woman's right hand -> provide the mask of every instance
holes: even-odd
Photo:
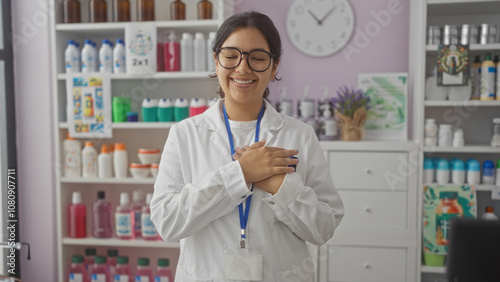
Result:
[[[271,147],[265,147],[262,141],[256,143],[244,151],[238,159],[240,163],[245,179],[246,183],[254,183],[274,175],[294,172],[294,168],[289,166],[297,163],[298,162],[290,157],[299,153],[297,150],[288,150],[283,148]]]

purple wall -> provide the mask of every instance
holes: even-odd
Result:
[[[368,1],[350,0],[355,16],[355,30],[348,44],[360,52],[347,57],[342,51],[325,58],[316,58],[305,55],[297,50],[288,38],[285,24],[288,9],[293,1],[252,0],[252,1],[235,0],[235,12],[253,10],[267,14],[275,23],[281,36],[284,52],[278,72],[283,80],[271,83],[271,91],[270,100],[275,101],[280,98],[280,87],[287,87],[288,97],[295,99],[303,97],[305,85],[310,87],[310,98],[321,98],[323,94],[323,87],[328,86],[332,96],[340,86],[344,85],[357,87],[358,74],[374,72],[408,72],[409,12],[409,0],[372,0]],[[390,18],[381,16],[390,14]]]

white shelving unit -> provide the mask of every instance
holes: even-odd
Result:
[[[57,170],[55,192],[57,199],[56,213],[57,217],[57,253],[58,281],[66,281],[67,270],[73,254],[82,254],[86,247],[96,247],[99,254],[106,254],[106,248],[117,248],[121,255],[128,255],[132,264],[136,262],[136,257],[145,256],[152,258],[151,263],[154,267],[157,257],[170,257],[172,268],[176,268],[179,252],[179,242],[168,243],[161,241],[107,239],[98,239],[91,237],[91,225],[92,221],[91,204],[95,201],[97,191],[102,190],[106,191],[106,199],[116,206],[120,192],[131,192],[139,188],[147,192],[153,192],[154,179],[150,177],[142,179],[129,178],[123,179],[100,179],[66,178]],[[114,41],[118,38],[124,38],[126,25],[152,24],[156,26],[159,38],[163,38],[166,31],[175,31],[179,40],[183,32],[202,32],[206,35],[212,31],[216,31],[225,18],[232,14],[234,5],[231,0],[212,0],[214,20],[196,20],[196,0],[183,0],[186,5],[186,21],[169,21],[169,6],[172,1],[155,1],[155,22],[136,23],[136,14],[135,1],[131,1],[131,22],[123,23],[109,22],[112,20],[111,1],[108,1],[108,23],[89,23],[88,14],[89,0],[80,0],[82,11],[82,23],[72,24],[61,23],[62,1],[51,0],[50,5],[54,10],[51,14],[51,29],[52,61],[51,68],[53,91],[53,118],[55,149],[54,160],[59,168],[62,161],[62,142],[65,138],[68,128],[66,113],[66,75],[64,71],[64,52],[68,40],[72,39],[81,43],[88,37],[99,44],[105,38]],[[140,74],[110,74],[112,96],[126,96],[132,99],[132,111],[140,112],[140,105],[143,98],[207,98],[217,96],[218,82],[209,78],[209,72],[156,72]],[[101,144],[123,142],[127,144],[128,158],[130,162],[138,162],[137,149],[143,147],[162,149],[173,122],[112,123],[113,139],[93,139],[96,148],[99,149]],[[67,207],[71,200],[71,194],[76,191],[82,192],[82,201],[87,205],[87,238],[77,239],[67,237]]]
[[[420,147],[421,156],[419,170],[419,212],[418,216],[419,226],[419,234],[422,234],[422,187],[427,184],[422,181],[423,157],[462,158],[460,159],[475,158],[482,162],[488,159],[496,161],[500,156],[500,148],[489,147],[492,119],[500,116],[500,101],[425,101],[425,82],[426,74],[430,74],[433,66],[436,62],[438,46],[432,45],[426,45],[426,37],[427,27],[431,25],[442,26],[446,24],[460,25],[465,24],[472,24],[479,25],[483,23],[500,24],[500,0],[477,0],[473,1],[459,0],[426,0],[422,1],[411,1],[410,6],[410,83],[414,100],[414,134],[421,145],[424,139],[424,118],[435,118],[437,123],[450,123],[456,128],[460,127],[464,130],[465,138],[465,146],[460,148]],[[482,214],[485,205],[494,205],[496,211],[500,211],[500,205],[492,200],[490,195],[494,187],[489,185],[477,185],[476,189],[478,197],[478,217]],[[419,263],[419,281],[438,281],[446,272],[445,267],[430,267]],[[484,59],[484,54],[488,52],[494,55],[500,55],[500,43],[482,44],[471,44],[469,62],[473,62],[474,56],[479,55]],[[421,258],[422,246],[420,237],[419,244],[419,262]]]

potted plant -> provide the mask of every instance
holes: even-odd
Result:
[[[341,140],[346,141],[358,141],[362,139],[364,134],[364,129],[363,127],[367,117],[367,110],[369,109],[370,97],[365,94],[362,90],[356,90],[353,88],[350,89],[346,86],[342,86],[337,92],[338,96],[332,101],[341,125]]]

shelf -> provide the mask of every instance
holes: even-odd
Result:
[[[492,44],[471,44],[469,49],[471,50],[469,51],[499,51],[500,49],[500,43],[496,43]],[[426,45],[426,51],[431,52],[437,52],[438,50],[438,45]]]
[[[132,177],[120,179],[116,178],[72,178],[62,177],[61,180],[62,183],[70,183],[77,184],[81,183],[90,184],[153,184],[155,183],[155,179],[151,177],[145,178],[130,178]]]
[[[110,80],[129,80],[152,79],[209,79],[210,72],[157,72],[149,74],[148,73],[128,74],[109,74]],[[67,74],[61,73],[57,75],[58,80],[66,80]],[[101,75],[101,73],[96,72],[95,75]]]
[[[421,272],[424,273],[429,273],[442,274],[446,274],[446,269],[443,265],[443,267],[423,266],[421,268]]]
[[[159,241],[149,241],[141,239],[131,240],[122,240],[115,238],[104,239],[90,238],[82,238],[78,239],[72,238],[63,238],[62,241],[64,245],[71,245],[90,246],[123,247],[138,247],[161,248],[180,248],[180,243],[174,242],[175,243],[170,243],[158,240]]]
[[[462,147],[424,147],[424,152],[427,153],[485,153],[500,154],[500,147],[482,146],[466,146]]]
[[[481,107],[500,107],[500,100],[489,101],[471,100],[456,101],[444,100],[428,100],[424,102],[426,107]]]
[[[477,185],[471,185],[475,187],[476,191],[493,191],[495,187],[494,185],[486,185],[481,184]],[[444,184],[446,185],[435,183],[425,183],[422,185],[427,186],[457,186],[453,184]],[[463,184],[465,185],[469,185],[470,184]]]
[[[458,15],[465,14],[463,15],[482,14],[496,14],[500,9],[500,1],[496,0],[433,0],[428,0],[428,16],[445,15]]]
[[[168,129],[172,127],[172,125],[176,124],[176,122],[120,122],[118,123],[112,123],[112,128],[115,129]],[[68,129],[68,123],[66,122],[63,122],[59,123],[59,129]]]
[[[127,25],[137,25],[152,24],[159,28],[166,28],[203,31],[211,31],[216,30],[221,22],[218,20],[213,19],[211,20],[195,20],[173,21],[163,21],[141,22],[118,22],[96,23],[76,23],[70,24],[60,23],[55,25],[55,30],[59,32],[84,33],[97,33],[101,32],[105,33],[112,32],[123,31]]]

